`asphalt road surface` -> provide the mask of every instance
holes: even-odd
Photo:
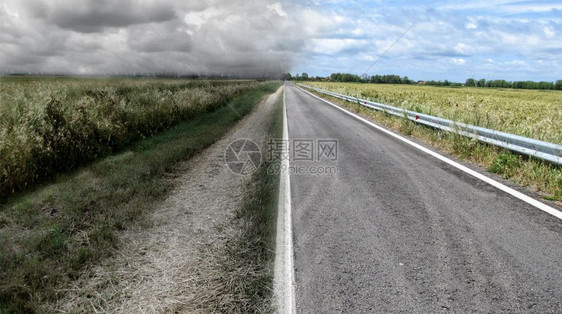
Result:
[[[451,312],[515,312],[562,313],[562,221],[519,200],[359,121],[287,83],[286,97],[289,137],[297,146],[301,159],[306,157],[301,144],[312,138],[317,147],[319,140],[337,140],[337,159],[326,149],[313,152],[321,161],[291,161],[291,167],[300,171],[291,175],[294,245],[294,255],[297,313],[322,313],[345,312],[362,313],[387,312],[422,313]],[[306,175],[307,168],[317,173],[319,165],[338,169],[335,175]]]

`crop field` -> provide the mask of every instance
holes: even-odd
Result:
[[[56,173],[67,171],[116,151],[132,142],[149,136],[206,112],[213,111],[224,105],[235,95],[256,86],[257,82],[241,81],[215,81],[207,82],[184,80],[146,79],[88,79],[25,77],[0,77],[0,198],[8,196],[44,180]]]
[[[562,91],[552,91],[476,88],[455,88],[409,85],[367,84],[351,83],[312,82],[305,82],[309,85],[346,95],[353,96],[444,118],[501,131],[507,132],[554,143],[562,144]]]

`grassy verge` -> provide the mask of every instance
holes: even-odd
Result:
[[[177,162],[188,159],[223,136],[242,116],[250,112],[262,97],[273,92],[279,87],[279,83],[268,83],[236,97],[228,106],[200,116],[162,133],[133,144],[120,153],[69,174],[61,175],[52,183],[13,199],[0,207],[0,303],[0,312],[35,312],[42,302],[58,300],[62,293],[60,289],[79,276],[83,270],[109,255],[118,244],[118,232],[136,221],[142,221],[143,214],[156,202],[162,199],[172,187],[173,181],[168,179]]]
[[[227,258],[222,264],[224,271],[229,279],[227,284],[234,301],[217,310],[221,312],[234,313],[257,313],[272,312],[271,303],[273,280],[273,267],[275,247],[275,233],[279,184],[279,174],[271,175],[266,172],[271,163],[266,163],[261,165],[250,181],[244,201],[244,205],[238,209],[235,224],[241,226],[241,232],[227,243]],[[275,108],[271,118],[268,133],[269,138],[282,138],[283,112],[282,96],[275,102]]]
[[[470,87],[455,88],[413,85],[372,84],[352,83],[318,82],[305,82],[307,84],[343,94],[386,104],[418,112],[469,124],[475,125],[554,143],[562,144],[562,112],[559,107],[562,100],[562,91],[552,91],[505,89],[486,89]]]
[[[356,103],[345,101],[309,90],[319,96],[341,105],[350,110],[397,131],[401,133],[421,140],[447,152],[458,158],[477,164],[485,168],[490,172],[498,174],[513,182],[530,188],[540,194],[544,199],[554,201],[560,206],[562,205],[562,167],[538,159],[525,156],[452,133],[439,130],[417,124],[412,121],[368,108]]]
[[[117,152],[134,142],[151,136],[185,121],[215,110],[225,105],[236,95],[255,87],[260,83],[235,81],[215,82],[179,80],[171,81],[120,79],[105,80],[97,79],[46,79],[31,77],[22,77],[20,81],[0,79],[0,173],[0,202],[47,180],[57,173],[68,172]]]

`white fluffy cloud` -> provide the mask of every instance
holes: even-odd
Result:
[[[491,79],[526,80],[561,80],[562,64],[559,57],[562,52],[562,41],[556,40],[562,36],[562,17],[559,10],[560,4],[555,1],[473,1],[461,3],[447,0],[439,3],[424,0],[416,1],[399,0],[390,2],[353,1],[333,6],[333,11],[347,19],[340,28],[346,36],[337,35],[332,47],[332,54],[322,54],[312,44],[307,58],[298,67],[308,72],[324,74],[339,71],[346,71],[361,74],[380,56],[384,53],[409,26],[414,24],[413,28],[369,71],[369,75],[394,73],[420,79],[446,79],[460,81],[473,76]],[[315,1],[319,6],[331,1]]]

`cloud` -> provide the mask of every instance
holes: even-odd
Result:
[[[269,5],[267,5],[267,8],[272,11],[274,12],[281,17],[287,16],[287,14],[283,9],[281,3],[277,2],[276,3]]]
[[[466,64],[466,60],[461,58],[451,58],[450,60],[453,64],[460,65],[464,65]]]
[[[500,12],[503,14],[520,14],[525,13],[548,12],[559,10],[562,10],[562,3],[551,1],[525,1],[503,0],[496,0],[492,2],[485,0],[476,1],[453,2],[450,4],[445,4],[442,8],[458,11],[480,10],[480,11],[489,13],[494,12]]]
[[[36,0],[27,2],[28,9],[36,18],[43,19],[49,24],[53,24],[62,28],[84,33],[99,32],[107,28],[124,27],[131,25],[155,22],[161,22],[170,20],[176,17],[172,6],[166,1],[148,1],[122,0],[118,1],[102,0]]]
[[[369,43],[365,40],[361,40],[349,38],[342,39],[326,38],[322,38],[318,39],[312,39],[310,42],[310,49],[314,52],[320,54],[326,54],[331,55],[344,53],[349,52],[354,53],[367,45]]]
[[[559,13],[560,1],[526,1],[500,0],[492,2],[484,0],[465,2],[446,0],[435,6],[435,2],[399,0],[395,1],[291,0],[114,0],[4,0],[0,7],[0,72],[119,74],[146,73],[177,73],[226,74],[252,76],[283,72],[307,72],[312,75],[328,75],[332,72],[349,72],[361,74],[398,39],[410,25],[415,24],[384,56],[368,74],[395,73],[417,79],[446,79],[462,81],[467,77],[481,77],[505,75],[504,79],[523,79],[554,80],[562,70],[561,53],[562,19]],[[526,64],[516,64],[513,60],[520,60]]]
[[[337,38],[361,39],[364,44],[354,45],[352,49],[337,49],[339,45],[335,43],[330,54],[322,54],[311,44],[308,56],[314,55],[314,63],[326,65],[321,74],[328,74],[335,68],[361,74],[379,56],[384,53],[409,25],[416,24],[370,71],[368,75],[394,73],[420,79],[446,79],[463,81],[468,77],[497,77],[513,79],[557,80],[562,70],[559,54],[562,49],[562,42],[555,40],[562,34],[562,17],[553,15],[560,2],[538,1],[475,1],[461,3],[446,0],[437,7],[427,1],[401,1],[382,2],[378,5],[337,6],[336,12],[352,21],[343,25],[346,35]],[[299,66],[310,72],[319,69],[302,62]],[[496,5],[509,7],[507,14],[496,9]],[[511,61],[522,60],[526,62],[525,67]],[[342,62],[339,67],[329,60],[336,61]],[[493,64],[487,60],[494,60]]]
[[[255,76],[289,71],[305,45],[309,36],[329,21],[305,20],[305,12],[316,13],[308,8],[295,7],[287,9],[286,2],[262,0],[207,0],[186,2],[181,0],[128,0],[120,1],[98,0],[6,0],[0,7],[0,72],[61,73],[99,74],[132,73],[224,74],[246,76]]]
[[[148,53],[164,52],[169,51],[177,53],[187,53],[191,51],[193,47],[193,43],[192,36],[189,31],[189,28],[176,21],[161,25],[145,24],[127,28],[127,44],[129,48],[135,52]]]

